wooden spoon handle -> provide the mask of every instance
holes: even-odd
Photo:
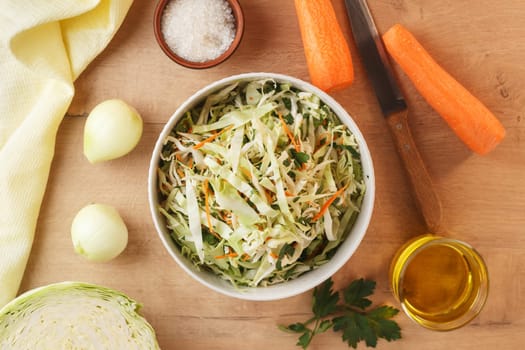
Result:
[[[439,233],[442,229],[442,208],[440,200],[435,191],[429,174],[415,144],[408,125],[408,109],[391,114],[387,119],[387,121],[394,139],[398,153],[408,174],[414,197],[421,214],[430,233]]]

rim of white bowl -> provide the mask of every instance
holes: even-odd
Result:
[[[148,197],[151,215],[157,232],[164,246],[171,256],[183,270],[200,283],[213,290],[228,296],[246,300],[263,301],[276,300],[291,297],[307,291],[317,286],[329,278],[345,265],[357,249],[365,235],[372,215],[375,197],[375,179],[373,163],[367,144],[360,130],[355,122],[345,109],[334,99],[322,90],[303,80],[283,74],[262,72],[233,75],[216,81],[200,89],[178,107],[166,123],[157,140],[150,161],[148,177]],[[178,247],[171,238],[166,228],[165,221],[158,210],[157,172],[159,156],[163,146],[163,141],[186,111],[201,102],[206,96],[234,82],[256,80],[265,78],[273,79],[280,82],[287,82],[304,91],[308,91],[315,94],[328,105],[355,136],[358,141],[366,186],[366,190],[360,212],[348,236],[341,244],[329,262],[292,280],[265,287],[235,287],[229,282],[208,271],[199,270],[188,260],[182,256]]]

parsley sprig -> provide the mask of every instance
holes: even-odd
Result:
[[[314,290],[312,307],[313,317],[305,322],[299,322],[288,325],[279,325],[279,329],[288,332],[301,334],[296,345],[307,349],[314,336],[325,332],[331,328],[335,331],[341,331],[343,341],[351,347],[355,349],[360,341],[365,341],[366,346],[375,347],[379,338],[390,341],[402,338],[400,328],[396,322],[390,319],[400,311],[390,306],[379,306],[367,310],[373,302],[367,297],[373,294],[376,285],[376,281],[366,280],[362,278],[354,281],[341,292],[332,291],[333,282],[330,278]],[[340,303],[340,294],[342,294],[343,299]]]

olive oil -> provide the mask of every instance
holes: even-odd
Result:
[[[426,234],[407,243],[398,251],[391,265],[391,283],[394,294],[401,304],[408,316],[418,323],[428,328],[439,330],[447,330],[459,327],[468,322],[480,312],[486,300],[488,289],[488,277],[485,265],[480,255],[471,247],[465,243],[455,240]]]

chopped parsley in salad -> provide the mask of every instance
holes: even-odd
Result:
[[[236,286],[266,286],[292,279],[327,262],[347,235],[358,215],[366,188],[363,177],[358,144],[354,136],[329,107],[313,93],[302,91],[288,84],[271,80],[256,80],[235,83],[211,95],[204,101],[184,114],[164,141],[158,171],[159,193],[159,210],[165,218],[168,230],[184,256],[191,260],[199,269],[209,270]]]

